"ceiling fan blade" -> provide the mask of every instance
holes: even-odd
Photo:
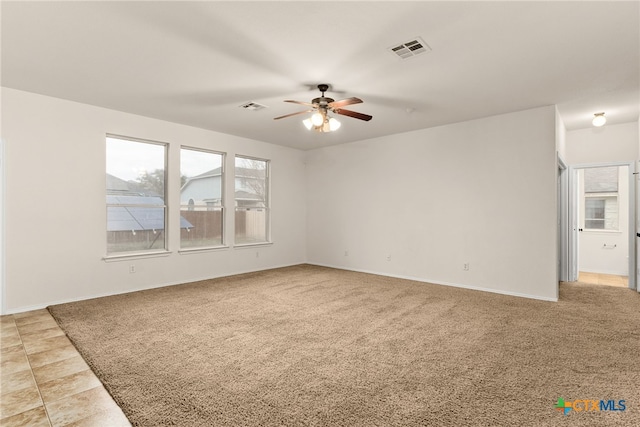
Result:
[[[294,103],[297,104],[313,107],[314,105],[314,104],[303,102],[292,100],[285,100],[284,102]]]
[[[355,118],[366,121],[372,120],[372,116],[370,115],[343,109],[334,109],[336,110],[332,110],[337,114],[343,115]]]
[[[313,110],[308,110],[304,111],[301,111],[274,118],[274,120],[282,119],[285,118],[301,114],[309,113],[315,111]]]
[[[338,108],[349,105],[361,103],[363,102],[362,100],[356,97],[350,97],[352,98],[348,98],[332,102],[328,104],[328,107],[333,108]]]

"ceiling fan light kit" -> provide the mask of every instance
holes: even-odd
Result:
[[[300,104],[310,107],[311,109],[304,111],[297,112],[274,118],[276,120],[300,114],[313,113],[312,117],[303,120],[303,123],[308,130],[312,130],[323,133],[335,131],[340,128],[341,124],[337,119],[329,116],[329,112],[336,114],[343,115],[365,121],[371,120],[372,116],[365,114],[343,109],[343,106],[355,104],[364,102],[361,99],[353,97],[337,101],[329,97],[325,97],[325,93],[329,87],[327,84],[319,84],[318,87],[321,93],[320,97],[314,99],[309,103],[291,100],[285,100],[285,102]]]
[[[317,132],[323,133],[336,131],[340,128],[341,124],[337,119],[330,117],[323,117],[321,114],[317,113],[310,118],[303,120],[304,126],[309,130],[313,130]],[[314,117],[317,118],[319,117],[319,123],[314,122]]]
[[[601,127],[605,124],[607,119],[606,119],[604,111],[599,113],[595,113],[592,122],[593,126],[597,127]]]
[[[325,120],[322,114],[318,113],[314,113],[311,117],[311,121],[314,126],[319,126],[323,124]]]

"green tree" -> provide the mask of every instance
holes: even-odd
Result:
[[[165,180],[164,169],[157,169],[150,173],[146,172],[140,175],[135,181],[130,181],[130,186],[133,190],[138,192],[147,196],[158,196],[164,198],[165,192]]]

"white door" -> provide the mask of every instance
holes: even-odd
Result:
[[[640,171],[640,167],[636,167],[636,171],[632,171],[634,177],[635,189],[630,189],[630,191],[635,191],[636,197],[636,211],[635,209],[636,226],[634,230],[631,230],[635,236],[634,240],[636,251],[636,263],[635,267],[636,273],[636,277],[635,286],[637,291],[640,292],[640,248],[638,243],[640,240],[640,176],[636,173]]]
[[[578,169],[570,166],[569,171],[569,234],[569,270],[568,281],[578,281],[578,262],[579,234],[578,230],[579,222],[579,214],[578,210],[580,205],[579,200],[579,191],[578,186],[579,182],[578,175]]]
[[[640,237],[637,237],[640,230],[640,188],[639,176],[635,174],[635,163],[621,163],[590,164],[570,166],[569,171],[569,243],[568,247],[569,257],[569,281],[574,281],[578,279],[579,271],[579,263],[580,219],[580,205],[579,170],[592,167],[615,166],[628,167],[628,181],[629,187],[627,191],[629,197],[628,210],[627,232],[629,237],[628,254],[628,269],[629,287],[635,289],[640,288],[637,284],[640,283],[640,272],[638,268],[640,264],[640,251],[637,250],[640,245]]]

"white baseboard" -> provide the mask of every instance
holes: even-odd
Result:
[[[342,266],[337,266],[319,263],[307,262],[308,264],[344,270],[372,274],[380,276],[396,278],[410,280],[418,282],[461,288],[466,289],[493,293],[532,299],[553,302],[557,302],[559,298],[552,298],[516,292],[467,285],[435,280],[431,280],[419,277],[400,275],[377,272],[369,270],[349,268]]]
[[[124,294],[146,290],[154,289],[171,286],[219,278],[232,276],[242,274],[287,267],[304,264],[305,263],[294,263],[292,264],[288,264],[256,269],[246,270],[221,275],[190,279],[184,281],[170,282],[146,287],[136,288],[120,292],[89,295],[76,298],[51,301],[45,303],[29,306],[25,306],[8,310],[2,315],[8,315],[43,309],[49,306],[99,298]]]
[[[558,298],[548,298],[534,295],[495,289],[427,279],[419,277],[384,273],[370,270],[358,269],[341,266],[319,263],[308,262],[304,263],[297,263],[274,266],[266,268],[244,270],[222,275],[188,279],[188,281],[171,282],[112,293],[107,293],[83,296],[78,298],[50,301],[46,303],[30,306],[26,306],[8,310],[5,314],[15,314],[30,311],[43,309],[49,306],[117,295],[171,286],[200,281],[232,276],[236,275],[287,267],[304,264],[314,265],[331,268],[350,271],[359,272],[381,276],[410,280],[423,283],[429,283],[438,285],[447,286],[506,295],[546,301],[557,302]]]

